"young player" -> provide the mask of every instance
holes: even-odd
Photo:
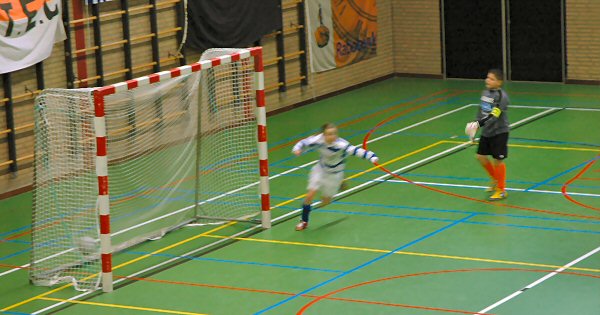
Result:
[[[304,139],[300,141],[293,147],[292,152],[297,156],[310,149],[315,149],[319,151],[320,157],[319,162],[312,167],[309,177],[308,190],[302,206],[303,209],[301,221],[296,225],[296,230],[300,231],[307,228],[313,199],[317,191],[321,191],[322,205],[324,206],[330,203],[333,196],[338,192],[343,181],[344,176],[345,160],[348,155],[354,155],[370,161],[375,164],[379,158],[372,152],[352,145],[347,141],[338,136],[338,127],[330,122],[322,126],[322,133]]]
[[[492,194],[488,199],[492,201],[500,200],[506,198],[507,194],[505,190],[506,168],[504,161],[507,157],[508,151],[509,123],[507,111],[508,112],[509,98],[506,92],[501,88],[503,83],[503,75],[501,71],[496,69],[488,70],[487,77],[485,81],[486,90],[482,92],[480,108],[475,121],[467,124],[467,131],[472,140],[478,128],[481,127],[482,131],[477,152],[477,159],[490,176],[492,183],[488,189]],[[488,159],[488,155],[493,156],[492,160]]]

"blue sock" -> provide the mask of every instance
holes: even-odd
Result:
[[[302,214],[302,221],[307,222],[308,222],[309,218],[309,215],[311,210],[311,206],[312,205],[308,204],[309,205],[303,204],[302,209],[303,207]]]

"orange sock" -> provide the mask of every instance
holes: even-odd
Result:
[[[490,177],[495,180],[497,180],[495,172],[494,165],[489,161],[487,161],[483,164],[482,165],[487,172]]]
[[[505,190],[505,186],[506,186],[505,182],[506,178],[506,166],[504,163],[500,163],[495,166],[496,176],[497,182],[498,180],[497,188],[503,191]]]

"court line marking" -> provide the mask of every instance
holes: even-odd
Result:
[[[589,163],[572,178],[567,181],[567,182],[562,185],[561,191],[564,197],[571,202],[577,205],[596,211],[600,211],[600,208],[592,206],[592,205],[575,200],[572,196],[567,190],[569,185],[574,182],[578,179],[584,179],[580,177],[585,174],[597,160],[600,156],[600,153],[595,160]]]
[[[72,284],[68,284],[52,290],[43,294],[38,295],[7,307],[1,311],[9,310],[16,307],[26,304],[39,298],[62,290],[72,286]],[[155,269],[180,259],[176,257],[132,274],[130,276],[136,276]],[[204,235],[226,227],[232,225],[236,224],[236,222],[230,222],[228,224],[174,244],[167,247],[172,248],[190,240],[198,238]],[[190,256],[200,251],[217,245],[226,241],[228,239],[223,239],[188,252],[183,255],[186,256]],[[372,182],[367,182],[336,194],[337,197],[350,193],[372,183]],[[273,223],[294,215],[302,209],[296,209],[272,220]],[[250,232],[262,227],[259,226],[254,226],[252,227],[237,233],[231,236],[231,239]],[[151,256],[155,251],[143,257],[139,257],[113,268],[113,270],[132,263]],[[35,312],[32,314],[38,314],[66,303],[67,302],[60,302]],[[96,291],[89,291],[69,298],[69,300],[74,300]],[[286,205],[297,199],[293,199],[278,204],[272,207],[272,209]],[[358,173],[352,176],[357,177],[363,174],[378,168],[379,167],[373,167],[365,171]],[[128,279],[124,277],[113,282],[117,284]],[[315,205],[320,204],[320,201],[314,203]],[[23,268],[15,268],[15,270],[20,270]],[[160,249],[161,252],[167,249]],[[412,167],[414,163],[407,167]],[[406,154],[408,157],[411,153]],[[381,176],[388,176],[386,174]]]
[[[144,307],[128,305],[107,303],[97,302],[84,301],[74,300],[70,300],[55,298],[46,297],[42,297],[41,300],[53,301],[58,302],[64,302],[76,304],[89,305],[115,308],[133,310],[142,311],[146,311],[164,313],[170,314],[193,315],[208,315],[204,313],[200,313],[181,311],[163,309]]]
[[[584,161],[584,162],[570,168],[550,177],[527,188],[525,191],[528,191],[544,185],[560,177],[569,173],[586,165],[598,159],[598,157],[595,158],[590,160]]]
[[[218,231],[236,223],[234,222],[229,222],[229,223],[199,234],[189,238],[170,245],[154,251],[152,253],[142,256],[136,258],[120,264],[112,268],[115,270],[130,264],[149,257],[153,254],[159,253],[178,246],[201,237],[205,234],[212,233]],[[62,291],[64,288],[72,287],[72,283],[70,283],[35,296],[24,300],[4,308],[0,310],[4,312],[23,305],[41,298],[56,292]],[[96,275],[91,275],[83,279],[88,279]],[[84,294],[88,294],[95,291],[89,291]],[[18,268],[14,269],[22,270]]]
[[[300,315],[304,314],[306,310],[315,304],[323,300],[329,299],[332,296],[343,292],[347,292],[363,286],[368,286],[372,284],[377,284],[385,281],[396,280],[400,280],[413,277],[417,277],[432,276],[444,274],[457,273],[484,272],[514,272],[518,271],[525,272],[536,272],[547,273],[549,270],[535,270],[529,269],[507,268],[471,268],[467,269],[462,269],[444,270],[430,271],[386,277],[377,279],[370,280],[346,286],[321,295],[304,305],[296,314]],[[563,272],[562,275],[585,276],[597,278],[599,277],[569,272]],[[473,312],[469,312],[469,314],[474,314]],[[490,313],[485,315],[491,315]]]
[[[537,109],[559,109],[563,110],[584,111],[600,111],[600,108],[593,108],[575,107],[571,107],[563,106],[565,107],[555,106],[541,106],[527,105],[509,104],[509,109],[512,108],[516,108]],[[472,103],[471,106],[479,106],[479,104]]]
[[[242,287],[238,287],[219,285],[215,285],[203,283],[190,282],[148,278],[136,278],[135,280],[154,283],[205,288],[227,290],[264,294],[293,296],[295,293],[289,292]],[[428,306],[415,305],[366,300],[329,296],[321,299],[362,304],[386,306],[406,308],[454,313],[468,314],[472,315],[474,311],[469,311],[454,309],[443,308]],[[314,298],[322,298],[319,295],[307,294],[301,297],[316,299]],[[421,275],[412,274],[411,276],[419,276]]]
[[[577,151],[596,152],[600,152],[600,149],[583,148],[575,147],[570,147],[548,146],[531,145],[513,144],[508,144],[509,147],[518,147],[536,149],[556,150],[573,151]],[[460,144],[464,143],[464,142],[452,140],[441,140],[441,142],[447,143]]]
[[[409,242],[397,248],[387,252],[379,256],[344,272],[336,276],[311,287],[281,301],[254,313],[254,315],[262,314],[282,305],[316,289],[326,285],[354,272],[379,261],[405,248],[409,247],[457,225],[458,225],[478,215],[476,214],[472,214],[455,221],[454,222],[427,234]]]
[[[454,110],[445,112],[444,113],[395,131],[395,133],[413,128],[425,123],[448,115],[472,106],[478,104],[468,104]],[[427,162],[440,156],[471,144],[469,141],[463,144],[429,157],[400,169],[394,172],[398,172],[412,167],[421,163]],[[40,297],[56,292],[60,291],[73,285],[68,284],[67,285],[57,288],[43,294],[38,295],[7,307],[0,311],[5,311],[33,301]],[[180,258],[173,258],[130,275],[133,276],[144,273],[179,259]],[[315,160],[271,177],[273,179],[286,174],[318,162],[318,160]],[[184,255],[192,255],[200,251],[222,243],[222,240],[191,251]],[[295,211],[289,212],[272,220],[273,223],[294,215],[302,209],[296,209]],[[369,184],[374,181],[372,181],[352,188],[335,195],[339,197]],[[233,238],[252,231],[260,227],[255,226],[230,236]],[[66,302],[60,302],[40,310],[32,314],[37,314],[61,305]],[[90,291],[72,297],[68,300],[76,299],[95,291]],[[25,268],[17,268],[0,274],[0,276],[16,271],[24,269]],[[532,119],[535,115],[512,124],[515,125]],[[387,173],[374,180],[375,181],[383,179],[389,176]],[[383,139],[380,137],[366,141],[370,143]],[[291,203],[296,199],[278,205],[273,208]],[[379,166],[367,170],[379,169]],[[124,279],[120,279],[114,282],[115,284]],[[27,264],[20,267],[27,267],[31,264]],[[320,201],[313,204],[316,205],[320,204]],[[143,258],[136,260],[137,262]],[[134,262],[130,261],[128,264]]]
[[[470,257],[439,254],[413,252],[405,251],[399,251],[394,254],[414,256],[468,261],[472,261],[510,265],[514,265],[534,267],[539,267],[551,269],[562,267],[557,265],[516,261]],[[320,248],[335,249],[381,253],[389,252],[389,250],[339,245],[333,245],[317,243],[300,242],[294,241],[272,240],[241,237],[236,237],[235,240],[284,245],[288,245],[314,247]],[[600,273],[600,269],[577,267],[571,267],[570,270],[584,271],[589,272]],[[228,236],[223,236],[210,234],[203,237],[223,239],[228,238]]]
[[[465,188],[484,189],[488,187],[488,186],[473,185],[444,183],[434,182],[416,181],[412,181],[415,183],[431,186],[450,187]],[[539,190],[534,189],[514,188],[507,187],[506,190],[511,191],[519,192],[538,193],[559,195],[563,195],[561,191]],[[568,195],[580,196],[593,197],[600,197],[600,194],[585,193],[581,193],[573,192]],[[410,184],[408,182],[396,179],[388,179],[387,182],[390,182],[404,184]]]
[[[511,294],[491,305],[481,310],[477,314],[485,313],[503,304],[521,294],[527,290],[532,288],[549,279],[567,269],[571,266],[593,255],[600,250],[600,246],[574,260],[550,273],[543,277],[533,282],[521,289]]]

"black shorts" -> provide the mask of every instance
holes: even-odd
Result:
[[[494,159],[501,160],[507,158],[508,152],[508,145],[507,147],[508,139],[508,133],[502,133],[491,137],[487,137],[481,136],[479,142],[477,154],[482,155],[491,155]]]

